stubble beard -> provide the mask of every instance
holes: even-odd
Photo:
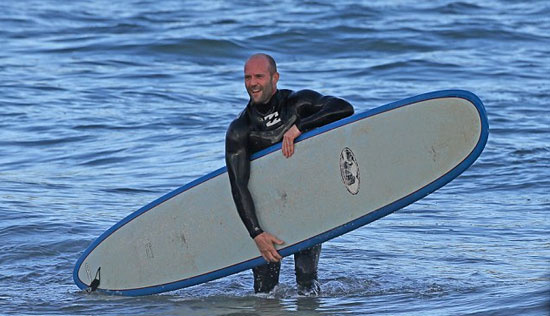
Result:
[[[248,91],[249,97],[250,95],[250,100],[252,104],[266,104],[271,98],[273,94],[272,81],[271,79],[270,82],[265,86],[260,86],[260,95],[257,99],[257,102],[254,98],[254,95],[252,91],[254,89],[250,88]]]

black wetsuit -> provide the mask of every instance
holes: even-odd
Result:
[[[255,104],[249,103],[244,111],[229,126],[226,136],[226,162],[231,185],[232,194],[240,217],[252,239],[263,232],[256,215],[255,208],[248,186],[250,171],[250,155],[281,141],[285,132],[295,124],[302,133],[353,114],[353,107],[347,101],[329,96],[324,96],[312,90],[303,90],[296,92],[289,90],[278,90],[267,104]],[[317,284],[317,264],[320,252],[320,245],[295,253],[295,268],[298,285],[306,290]],[[254,288],[256,292],[268,292],[278,283],[280,263],[270,263],[253,269],[254,273]]]

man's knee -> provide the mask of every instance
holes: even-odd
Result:
[[[270,263],[266,264],[253,268],[254,282],[254,289],[255,293],[267,293],[273,290],[274,287],[278,284],[279,278],[280,266],[280,262],[275,263]]]
[[[308,248],[296,253],[294,256],[295,266],[296,273],[307,274],[316,273],[319,259],[321,250],[321,245],[315,245],[315,246]]]
[[[295,268],[296,280],[299,286],[300,287],[307,288],[318,287],[317,281],[318,277],[317,272],[317,268],[321,249],[321,245],[317,245],[301,251],[295,254]]]

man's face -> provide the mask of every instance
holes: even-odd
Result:
[[[277,83],[279,75],[276,71],[272,76],[269,71],[269,62],[264,58],[259,57],[251,59],[245,64],[244,75],[245,86],[248,93],[253,104],[263,104],[268,102],[274,94],[277,88]]]

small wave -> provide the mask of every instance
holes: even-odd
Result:
[[[130,194],[145,193],[155,193],[158,191],[145,189],[130,188],[126,187],[121,187],[123,188],[114,188],[104,189],[105,192],[112,193]]]
[[[75,143],[79,143],[89,139],[89,136],[71,136],[73,137],[52,138],[48,139],[36,140],[28,140],[6,141],[0,141],[0,146],[11,146],[32,147],[39,147],[55,145],[60,144]]]
[[[189,58],[207,58],[215,63],[219,63],[219,59],[230,58],[238,58],[242,56],[243,46],[235,41],[227,39],[192,38],[186,38],[188,39],[163,40],[149,44],[144,47],[147,51],[154,53],[175,54],[184,54]]]
[[[344,296],[365,295],[369,293],[373,293],[378,291],[380,284],[372,279],[361,278],[345,277],[341,277],[336,279],[322,281],[321,284],[322,296],[328,296],[333,297]]]
[[[474,3],[462,2],[451,2],[444,5],[437,7],[429,9],[439,13],[448,14],[461,14],[470,13],[473,11],[479,12],[481,10],[486,9],[486,8]]]
[[[516,149],[511,152],[512,155],[524,158],[531,157],[535,157],[538,155],[544,155],[544,158],[548,158],[547,155],[550,154],[550,147],[544,146],[539,146],[531,147],[531,146],[527,148],[520,148]]]
[[[92,159],[92,160],[81,163],[80,165],[85,166],[100,166],[117,164],[121,163],[125,163],[134,159],[136,159],[135,158],[128,156],[124,157],[114,157],[102,158]]]

